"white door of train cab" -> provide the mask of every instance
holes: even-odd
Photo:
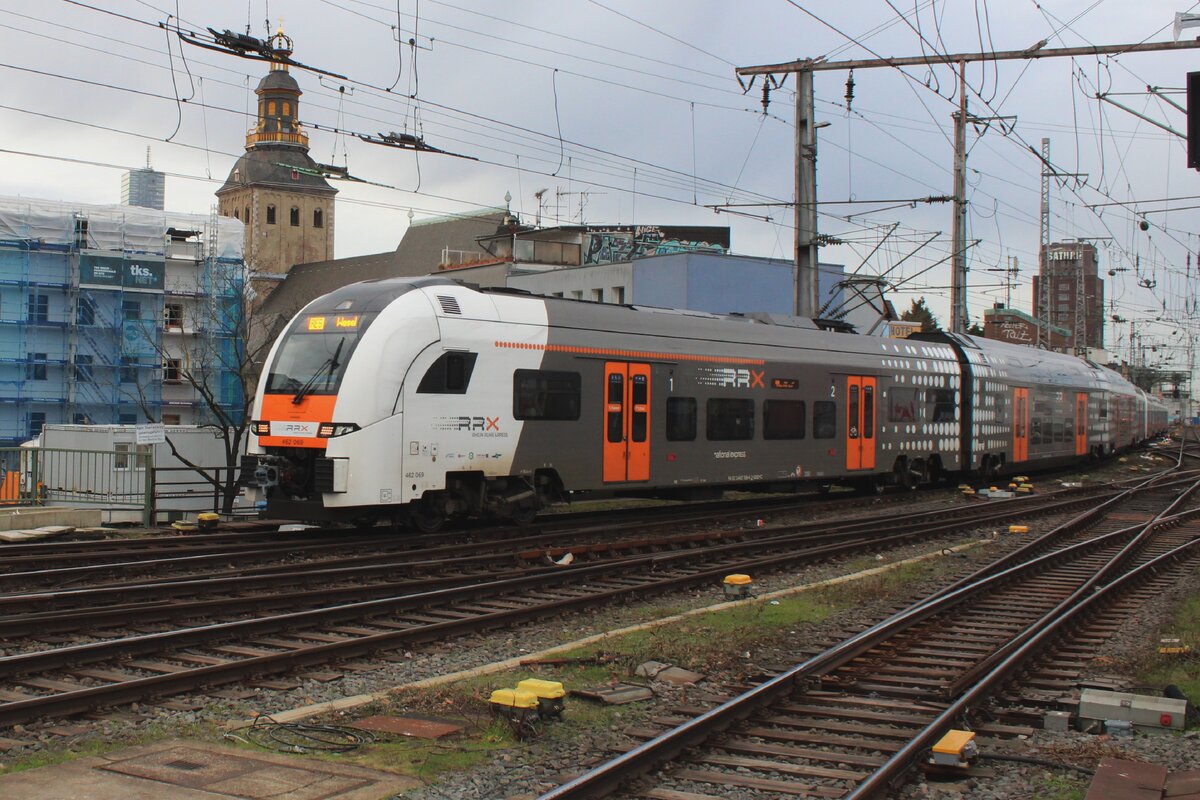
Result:
[[[846,436],[847,470],[874,469],[876,462],[876,378],[867,376],[848,376],[847,381],[847,415]]]
[[[649,481],[650,459],[649,429],[650,425],[650,364],[606,362],[604,387],[603,482]]]

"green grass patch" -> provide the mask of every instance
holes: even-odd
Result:
[[[145,744],[168,738],[187,738],[199,740],[220,740],[220,733],[215,725],[204,723],[194,723],[187,725],[152,725],[146,728],[123,728],[123,733],[115,738],[98,735],[91,735],[78,741],[57,743],[44,743],[42,749],[19,758],[8,764],[0,764],[0,775],[9,774],[65,763],[80,758],[105,755],[128,747]]]
[[[808,592],[770,602],[750,602],[720,611],[686,618],[670,625],[636,631],[570,652],[568,656],[587,657],[605,653],[613,657],[611,664],[616,678],[622,672],[628,677],[641,662],[655,660],[703,671],[727,667],[741,659],[746,651],[754,649],[760,641],[772,641],[780,631],[821,622],[836,609],[818,593]]]
[[[1057,775],[1045,773],[1038,785],[1035,785],[1032,800],[1083,800],[1088,789],[1089,781],[1085,778],[1075,775]]]
[[[1146,652],[1133,667],[1141,683],[1161,687],[1174,683],[1190,698],[1200,701],[1200,597],[1190,597],[1178,608],[1170,621],[1162,626],[1153,637]],[[1191,653],[1183,655],[1158,654],[1159,639],[1163,637],[1179,638],[1181,644],[1190,647]]]
[[[532,738],[520,739],[508,721],[493,716],[488,700],[493,689],[513,687],[521,680],[532,677],[562,681],[567,689],[595,686],[610,681],[612,673],[606,665],[586,664],[535,666],[509,672],[476,677],[433,689],[399,691],[380,702],[356,711],[355,716],[420,714],[457,721],[464,726],[462,733],[438,740],[380,736],[377,741],[346,754],[320,754],[320,759],[385,770],[415,778],[425,783],[436,782],[441,775],[471,770],[499,758],[522,759],[520,753],[540,741],[574,740],[584,734],[607,730],[629,712],[628,708],[593,703],[577,698],[568,698],[565,714],[559,720],[538,722]],[[347,724],[341,715],[321,721],[327,724]]]
[[[866,599],[876,599],[908,594],[912,583],[930,578],[948,565],[938,559],[926,560],[904,564],[878,574],[824,588],[818,592],[825,602],[838,609],[854,606]],[[849,564],[855,572],[877,566],[882,566],[885,562],[876,561],[874,556],[869,556],[870,561],[865,566],[853,567],[854,563],[860,559],[852,560]]]
[[[78,758],[105,754],[127,746],[133,742],[125,741],[105,741],[97,739],[85,741],[74,745],[66,745],[56,748],[39,750],[8,765],[0,765],[0,774],[10,774],[64,763]]]

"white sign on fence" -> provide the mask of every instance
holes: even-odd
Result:
[[[138,425],[135,429],[135,443],[140,445],[143,444],[155,444],[165,442],[165,426],[160,423],[150,423],[152,424]]]

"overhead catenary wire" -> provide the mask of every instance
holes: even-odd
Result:
[[[507,163],[507,168],[511,169],[519,156],[522,169],[521,172],[527,171],[524,168],[529,167],[538,168],[542,166],[536,159],[540,154],[537,157],[531,156],[528,161],[525,156],[529,151],[525,150],[523,146],[516,146],[512,147],[500,146],[495,152],[502,153],[506,148],[508,152],[504,154],[503,158]],[[616,168],[612,170],[615,174],[623,169],[625,177],[618,183],[626,189],[631,185],[629,180],[633,169],[638,169],[638,178],[643,179],[636,182],[639,189],[648,188],[654,192],[654,188],[650,180],[649,176],[653,170],[653,166],[647,166],[641,169],[637,167],[632,167],[627,164],[622,168]],[[1010,202],[1008,206],[1002,205],[999,212],[1000,214],[1005,215],[1006,220],[1019,218],[1025,216],[1016,212],[1016,207]],[[982,169],[979,174],[984,175],[999,173],[1005,173],[1007,181],[1009,179],[1009,184],[1015,187],[1018,181],[1010,180],[1021,173],[1006,173],[1004,169],[996,170],[992,170]],[[911,176],[915,176],[920,177],[926,173],[922,170],[913,169],[907,165],[892,165],[896,166],[900,166],[899,173],[907,173]],[[574,168],[574,178],[578,181],[583,165],[583,159],[577,155],[573,160]],[[677,182],[681,185],[685,180],[687,181],[689,194],[691,194],[691,185],[695,170],[693,170],[689,173],[685,173],[686,177],[681,176]],[[1073,202],[1085,202],[1090,203],[1097,199],[1095,196],[1091,196],[1091,192],[1083,191],[1083,200],[1076,200]],[[369,97],[364,98],[368,104],[370,104],[377,108],[387,104],[382,102],[378,98],[374,99]],[[1126,219],[1128,214],[1117,214],[1109,217],[1114,227],[1120,227],[1120,223],[1117,222],[1117,218]],[[1070,207],[1066,203],[1072,202],[1071,198],[1067,198],[1062,205],[1055,204],[1065,213],[1070,213]],[[370,105],[355,105],[355,112],[364,111],[368,114],[374,113],[369,110]],[[361,128],[362,126],[357,119],[348,116],[347,121],[351,123],[351,127]],[[550,135],[553,141],[554,149],[558,150],[560,144],[557,137],[552,133]],[[1002,198],[1011,197],[1011,192],[1006,191],[992,196],[998,196]],[[1105,125],[1106,132],[1116,127],[1111,120]],[[986,186],[994,193],[997,187],[989,180]],[[760,130],[764,130],[762,118],[756,122],[756,128]],[[553,161],[543,170],[542,174],[551,171],[554,165]],[[732,185],[740,189],[742,181],[739,177]],[[340,129],[344,129],[348,126],[344,123],[339,123],[332,126]],[[941,8],[937,10],[939,19],[945,11],[945,3]],[[569,144],[563,141],[562,146],[564,152],[568,150]],[[464,128],[483,124],[476,120],[471,126],[463,125]],[[989,78],[989,84],[987,87],[989,95],[993,87],[990,82],[990,75]],[[308,103],[309,111],[315,111],[314,105]],[[871,165],[867,167],[868,171],[876,169],[875,165]],[[764,129],[769,130],[774,126],[767,124]],[[1028,132],[1029,128],[1023,123],[1023,130]],[[738,163],[734,160],[730,165],[732,173],[732,167]],[[1143,261],[1145,256],[1145,243],[1143,243]],[[348,103],[347,108],[347,115],[350,115],[350,107]],[[469,139],[479,134],[473,134],[469,137],[459,137]],[[612,183],[615,181],[605,179],[604,183]],[[781,229],[777,226],[773,226],[773,230],[777,231]],[[1117,193],[1118,198],[1124,197],[1125,195]],[[938,190],[945,191],[941,186],[937,186]],[[720,196],[724,197],[727,192],[721,192]],[[449,117],[444,117],[444,121],[449,122]],[[432,110],[431,106],[423,106],[427,109]],[[927,182],[937,185],[938,181]],[[209,91],[209,96],[211,99],[214,95]],[[916,159],[910,159],[909,161],[910,165]],[[937,41],[936,37],[931,34],[931,38]],[[385,116],[382,114],[376,113],[375,116]],[[214,85],[210,85],[207,89],[212,89]],[[531,135],[528,141],[532,141],[533,137]],[[748,130],[747,139],[751,135]],[[1003,91],[999,96],[1004,96]],[[397,96],[401,93],[393,93]],[[448,110],[446,114],[452,114]],[[1136,192],[1132,196],[1137,197]],[[75,114],[79,112],[69,112]],[[1104,134],[1107,138],[1108,133]],[[753,187],[752,183],[748,186]],[[1129,247],[1123,241],[1126,247]],[[1017,206],[1020,205],[1018,200]],[[194,137],[192,141],[196,141]]]

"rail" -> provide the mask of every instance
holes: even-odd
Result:
[[[972,580],[962,581],[902,611],[732,699],[539,796],[538,800],[581,800],[606,796],[635,776],[644,774],[709,739],[717,731],[724,730],[762,707],[772,703],[820,675],[826,674],[871,650],[875,645],[909,628],[1019,574],[1034,572],[1042,566],[1124,535],[1140,544],[1143,531],[1200,516],[1200,510],[1173,514],[1179,500],[1157,515],[1153,520],[1029,559],[1029,549],[1022,548],[1027,561],[1015,564],[1003,559],[999,570],[981,570]],[[856,799],[868,797],[910,764],[913,752],[927,744],[936,730],[932,725],[913,741],[913,748],[893,757],[851,796]],[[1001,663],[985,680],[990,686],[1000,674],[1031,652],[1018,644],[1019,650],[1004,649]],[[1097,521],[1095,513],[1086,512],[1055,529],[1060,533],[1080,530]],[[1154,485],[1164,473],[1136,485],[1117,497],[1127,498]],[[1021,644],[1043,641],[1047,629],[1035,626]],[[1131,550],[1127,546],[1113,561],[1123,564]],[[970,691],[970,699],[978,698],[982,689]],[[1098,577],[1102,580],[1112,573],[1106,568]],[[1087,588],[1097,587],[1098,581],[1090,581]],[[960,712],[963,704],[955,703]]]

